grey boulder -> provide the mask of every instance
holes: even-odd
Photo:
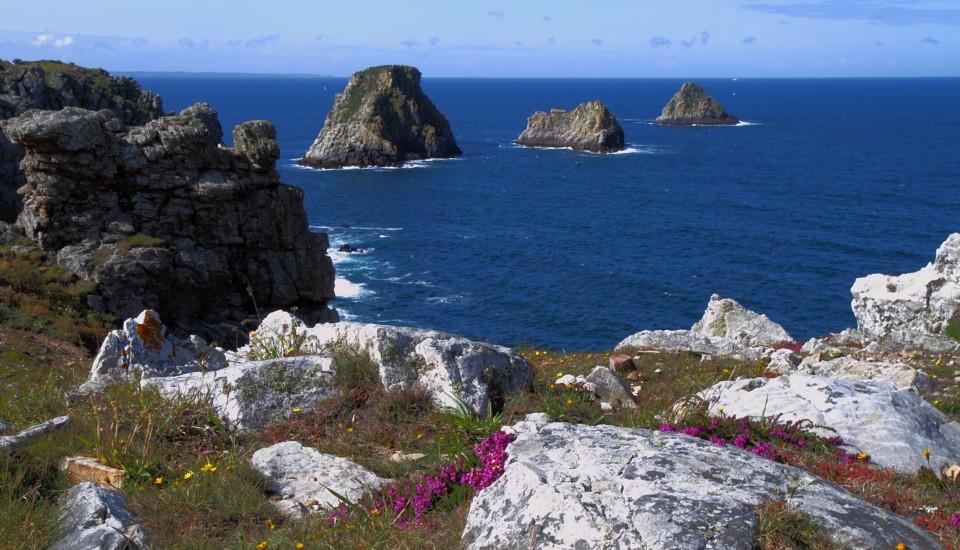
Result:
[[[72,487],[67,493],[57,525],[57,530],[62,537],[52,546],[50,550],[137,550],[149,548],[146,531],[127,508],[124,498],[117,492],[90,482],[84,482]]]
[[[771,498],[821,520],[839,546],[852,549],[888,547],[891,541],[903,541],[911,550],[941,547],[927,532],[906,519],[867,504],[835,485],[805,472],[735,448],[723,447],[684,435],[608,426],[591,426],[523,421],[511,428],[518,438],[507,448],[509,455],[502,478],[473,498],[462,539],[469,549],[535,548],[540,549],[753,549],[758,503]]]

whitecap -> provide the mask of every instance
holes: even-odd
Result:
[[[442,304],[459,302],[465,299],[464,295],[454,294],[456,295],[445,296],[429,297],[425,300],[429,303],[436,304]]]
[[[358,298],[370,292],[363,283],[355,283],[343,278],[335,278],[335,293],[337,297],[344,298]]]

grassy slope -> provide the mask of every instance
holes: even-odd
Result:
[[[297,411],[289,420],[261,432],[240,435],[225,429],[202,400],[171,403],[134,385],[117,385],[104,394],[67,404],[62,396],[85,378],[97,343],[116,321],[89,313],[83,306],[84,285],[57,268],[44,267],[41,256],[19,256],[0,249],[0,419],[14,423],[12,432],[57,415],[71,414],[71,428],[41,438],[10,455],[0,455],[0,547],[43,548],[55,539],[56,499],[68,486],[56,466],[61,457],[81,453],[126,471],[125,496],[152,534],[157,547],[170,548],[369,548],[457,548],[472,490],[459,487],[436,500],[424,515],[411,522],[409,510],[396,514],[368,499],[358,500],[359,510],[332,524],[322,512],[302,521],[285,521],[267,500],[264,481],[246,463],[254,450],[290,438],[333,454],[350,457],[409,491],[424,476],[458,460],[468,466],[477,462],[470,450],[501,423],[511,423],[531,411],[546,411],[553,419],[591,424],[602,423],[657,429],[674,403],[722,379],[759,376],[764,366],[721,359],[706,361],[689,354],[641,354],[634,380],[643,386],[638,410],[602,411],[596,401],[576,389],[551,385],[558,373],[584,374],[609,360],[608,353],[564,353],[528,348],[520,350],[535,367],[534,391],[512,394],[502,414],[491,422],[465,418],[434,409],[423,391],[384,395],[376,385],[375,367],[364,353],[346,348],[334,350],[341,395],[316,409]],[[860,460],[844,464],[829,446],[814,442],[800,451],[753,424],[758,441],[772,441],[780,460],[806,468],[846,487],[868,501],[908,517],[937,534],[948,548],[958,548],[958,530],[949,521],[960,509],[960,490],[953,481],[924,470],[913,476],[896,475]],[[761,509],[757,548],[829,548],[820,527],[782,502],[767,502]],[[957,419],[960,408],[951,357],[916,357],[913,361],[945,382],[934,404]],[[397,462],[389,457],[395,452],[424,454],[422,459]],[[693,426],[706,420],[693,414],[682,422]],[[736,428],[732,422],[720,425],[732,434]]]

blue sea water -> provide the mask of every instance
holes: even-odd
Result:
[[[782,324],[798,341],[855,326],[849,289],[857,277],[876,272],[895,274],[914,271],[933,260],[935,250],[950,233],[960,230],[960,79],[698,79],[699,84],[745,123],[734,127],[660,127],[651,123],[683,81],[662,79],[423,79],[423,89],[447,116],[464,155],[455,159],[413,163],[398,169],[313,170],[294,164],[314,140],[345,78],[141,76],[141,85],[161,95],[167,110],[179,110],[199,100],[212,104],[227,132],[244,120],[267,119],[276,123],[282,158],[277,167],[284,182],[303,188],[311,227],[330,234],[340,296],[334,304],[345,319],[427,327],[512,346],[524,343],[568,351],[608,349],[638,330],[689,328],[701,315],[712,293],[730,297]],[[512,144],[533,111],[572,107],[592,99],[608,105],[623,126],[629,150],[609,156],[561,149],[527,149]],[[345,242],[362,250],[354,255],[335,252]]]

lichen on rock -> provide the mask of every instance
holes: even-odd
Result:
[[[685,82],[680,90],[674,95],[663,109],[661,115],[654,120],[654,124],[667,125],[734,125],[739,123],[737,117],[725,112],[721,105],[697,84],[690,82]]]
[[[394,166],[410,160],[453,157],[462,153],[457,145],[447,119],[421,89],[421,72],[414,67],[399,65],[386,65],[366,69],[353,74],[343,92],[337,95],[323,127],[313,144],[299,161],[301,165],[319,168],[337,168],[349,166]]]
[[[607,107],[596,101],[581,104],[571,111],[567,112],[559,109],[552,109],[550,113],[539,111],[529,117],[526,128],[516,140],[517,144],[534,147],[568,147],[573,149],[597,152],[616,152],[624,149],[624,133],[616,118]]]

